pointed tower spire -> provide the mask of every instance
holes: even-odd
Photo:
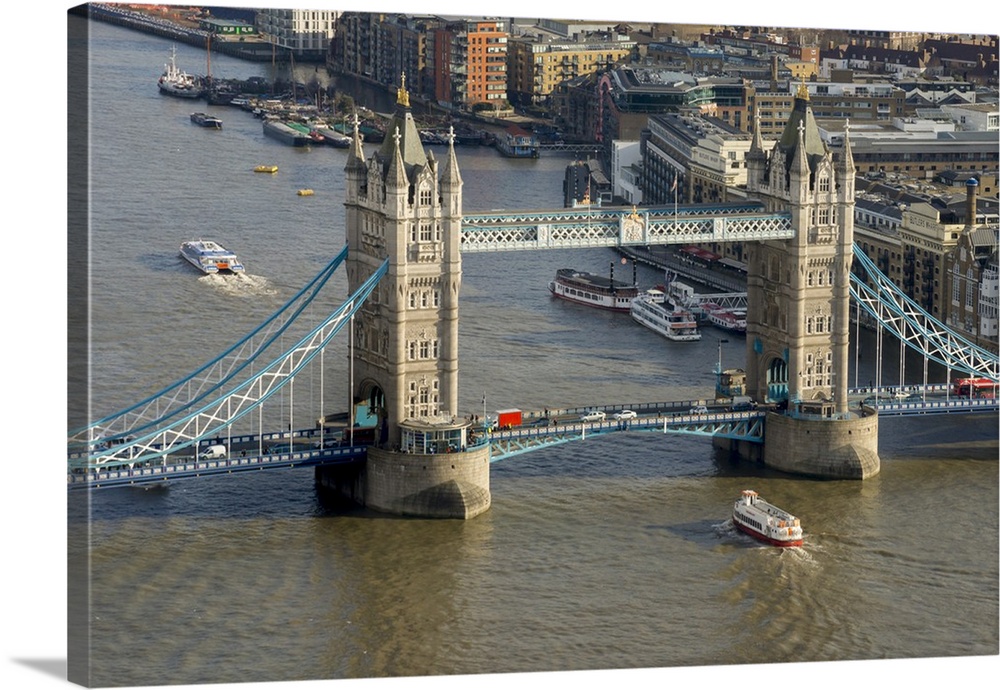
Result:
[[[753,134],[752,135],[751,145],[747,155],[752,155],[758,158],[760,154],[764,154],[760,122],[760,112],[759,107],[755,109]]]
[[[408,180],[406,172],[406,168],[401,151],[400,144],[401,135],[398,126],[397,126],[393,135],[393,153],[386,175],[386,185],[401,188],[408,186]]]
[[[442,176],[442,182],[447,189],[454,185],[461,185],[462,181],[459,170],[454,144],[455,138],[453,126],[450,126],[448,135],[449,145],[448,156],[446,160]]]
[[[844,142],[840,164],[841,171],[853,176],[856,170],[853,161],[853,155],[850,140],[850,123],[848,118],[845,122],[844,137]]]
[[[360,123],[356,111],[353,118],[353,134],[346,168],[357,166],[364,167],[364,155],[360,131]]]
[[[805,122],[800,121],[798,125],[798,143],[795,149],[795,158],[792,167],[799,175],[808,177],[810,169],[809,164],[809,160],[806,149],[805,138]]]

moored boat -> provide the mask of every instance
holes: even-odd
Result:
[[[190,118],[191,122],[200,126],[208,128],[221,129],[222,127],[222,120],[214,116],[201,112],[191,113]]]
[[[240,273],[244,271],[244,266],[239,262],[237,255],[212,240],[194,240],[183,242],[180,246],[180,255],[205,274],[216,274],[222,272]]]
[[[313,139],[309,136],[283,122],[277,120],[265,119],[263,122],[263,130],[264,134],[283,143],[297,147],[308,147],[313,143]]]
[[[700,340],[701,336],[695,316],[688,310],[677,305],[673,305],[666,301],[664,293],[660,290],[652,289],[632,300],[630,314],[634,320],[670,340],[682,342]]]
[[[761,541],[775,546],[786,547],[801,546],[803,542],[803,535],[799,519],[793,515],[765,501],[754,490],[743,490],[734,505],[732,522],[741,531]]]
[[[182,71],[176,67],[176,48],[172,47],[170,62],[166,64],[164,72],[159,78],[157,84],[161,93],[175,97],[195,99],[201,97],[203,90],[200,78]]]
[[[741,309],[705,308],[704,312],[707,316],[707,320],[713,325],[722,329],[737,333],[745,333],[747,328],[747,322],[746,311]]]
[[[613,280],[610,276],[606,277],[570,269],[558,269],[555,280],[549,282],[549,288],[554,296],[584,305],[617,311],[627,312],[639,291],[636,285]]]
[[[349,147],[352,141],[351,137],[341,133],[332,128],[328,127],[317,126],[312,130],[322,136],[323,143],[338,148],[345,148]]]

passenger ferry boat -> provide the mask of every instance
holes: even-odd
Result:
[[[736,333],[745,333],[747,328],[747,318],[746,311],[741,309],[726,309],[713,305],[703,305],[703,308],[709,322],[715,326]]]
[[[632,300],[630,311],[632,318],[641,324],[672,341],[696,341],[701,339],[701,334],[698,329],[697,321],[693,313],[682,307],[668,303],[662,290],[650,289],[645,294],[638,296]]]
[[[549,288],[554,296],[584,305],[623,312],[628,312],[639,291],[636,285],[615,281],[611,278],[566,268],[557,270],[556,279],[549,282]]]
[[[244,267],[239,261],[236,254],[226,249],[214,241],[208,240],[194,240],[183,242],[180,246],[180,255],[205,274],[216,274],[223,271],[234,273],[244,273]]]
[[[738,529],[761,541],[775,546],[784,547],[802,546],[804,540],[799,519],[787,512],[761,499],[756,491],[744,489],[734,505],[733,522]]]

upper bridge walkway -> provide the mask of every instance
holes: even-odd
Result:
[[[735,242],[788,239],[794,234],[789,213],[766,213],[758,202],[729,204],[709,204],[632,208],[585,205],[572,208],[524,211],[504,211],[468,213],[463,215],[461,246],[462,253],[594,247],[611,247],[631,245],[688,244],[711,242]]]

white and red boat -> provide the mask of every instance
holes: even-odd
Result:
[[[584,305],[617,311],[628,312],[634,299],[639,293],[638,287],[634,284],[614,280],[611,276],[605,277],[572,269],[558,269],[555,280],[549,282],[549,288],[554,296]]]
[[[775,546],[784,547],[802,546],[803,542],[803,535],[799,519],[793,515],[761,499],[756,491],[744,489],[734,505],[733,522],[738,529],[761,541]]]
[[[717,308],[706,308],[705,313],[709,322],[713,325],[722,329],[737,333],[745,333],[747,328],[747,323],[746,310],[738,309],[726,309],[713,305]]]
[[[697,321],[691,311],[674,304],[667,304],[661,291],[654,288],[634,298],[631,303],[630,312],[634,320],[672,341],[696,341],[701,339],[701,334],[698,329]]]

